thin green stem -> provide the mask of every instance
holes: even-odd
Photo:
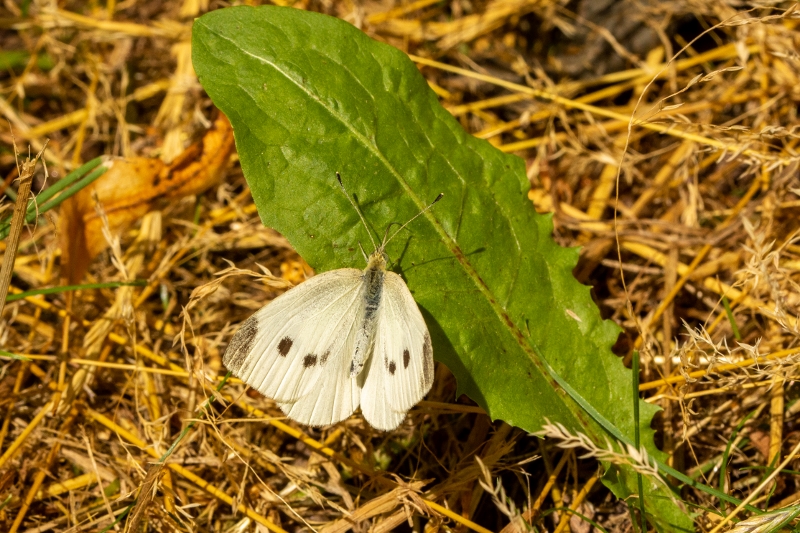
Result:
[[[639,370],[640,362],[638,350],[634,350],[632,358],[632,391],[634,422],[634,441],[636,449],[640,450],[640,435],[639,384]],[[639,510],[641,522],[641,529],[642,533],[647,533],[643,482],[642,474],[637,471],[637,486],[639,497]]]
[[[7,296],[6,302],[16,301],[31,296],[47,294],[55,294],[63,292],[111,288],[116,288],[122,286],[143,286],[147,284],[147,280],[135,280],[131,281],[122,281],[98,283],[93,284],[71,285],[48,288],[35,289]]]
[[[33,200],[28,203],[25,221],[28,224],[33,223],[40,214],[56,207],[64,201],[100,177],[108,168],[101,166],[89,174],[77,180],[72,176],[69,181],[65,178],[41,193],[34,204]],[[10,220],[7,219],[0,223],[0,240],[5,239],[8,235],[10,231]],[[64,190],[57,197],[53,198],[54,194],[60,190]],[[89,163],[78,169],[79,170],[84,169]],[[59,189],[50,193],[51,189]],[[93,161],[101,162],[98,158]],[[73,176],[74,172],[69,175]]]

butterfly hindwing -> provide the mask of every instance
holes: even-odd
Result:
[[[359,392],[350,379],[343,379],[341,369],[349,364],[355,329],[354,318],[363,315],[361,271],[354,269],[338,269],[321,274],[312,278],[280,296],[246,320],[234,336],[223,358],[224,365],[246,383],[267,397],[276,400],[285,412],[298,421],[314,425],[330,424],[349,416],[358,405]],[[315,402],[327,401],[333,405],[314,407]]]
[[[400,276],[392,272],[386,272],[373,353],[363,373],[365,377],[361,397],[361,409],[367,421],[377,429],[390,430],[396,428],[404,419],[407,411],[423,398],[430,389],[433,379],[433,361],[430,337],[424,320],[418,307],[405,283]]]
[[[351,378],[349,373],[351,356],[342,356],[328,361],[328,367],[323,372],[317,381],[312,392],[300,398],[296,402],[278,404],[281,409],[289,418],[314,426],[323,426],[333,424],[349,417],[359,405],[361,390],[355,378]],[[341,353],[352,354],[354,349],[354,335],[349,335],[344,348]],[[355,322],[351,321],[351,325],[355,326]]]

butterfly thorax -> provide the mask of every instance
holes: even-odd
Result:
[[[362,296],[365,304],[363,316],[356,335],[355,349],[350,367],[350,374],[351,378],[359,375],[374,347],[374,340],[377,318],[383,291],[386,262],[386,255],[379,249],[369,257],[368,264],[362,275]]]

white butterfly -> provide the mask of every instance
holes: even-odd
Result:
[[[313,426],[324,426],[338,422],[350,416],[359,405],[367,422],[377,429],[388,431],[400,426],[409,410],[430,390],[433,379],[433,362],[431,340],[423,317],[403,279],[398,274],[386,270],[387,257],[384,251],[386,244],[412,221],[441,199],[442,193],[432,203],[382,242],[368,258],[365,270],[342,268],[317,275],[276,298],[245,321],[231,340],[223,358],[224,365],[235,375],[265,396],[274,400],[289,418]],[[366,227],[364,218],[354,201],[347,196]]]

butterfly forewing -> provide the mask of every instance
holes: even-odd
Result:
[[[306,424],[323,425],[333,423],[350,415],[358,405],[359,392],[348,377],[344,379],[351,355],[355,331],[354,318],[364,314],[363,305],[361,271],[354,269],[339,269],[318,275],[278,297],[247,320],[233,338],[223,358],[224,365],[235,375],[267,397],[276,400],[285,412],[298,412],[301,416],[288,415]],[[342,395],[333,400],[331,386],[340,388],[335,392]],[[328,402],[336,405],[312,406],[320,402]]]
[[[407,411],[423,398],[430,389],[433,378],[433,358],[429,334],[424,320],[417,305],[402,278],[393,272],[386,272],[373,353],[364,371],[365,378],[361,396],[362,412],[369,423],[379,429],[390,430],[398,426],[403,420]]]

